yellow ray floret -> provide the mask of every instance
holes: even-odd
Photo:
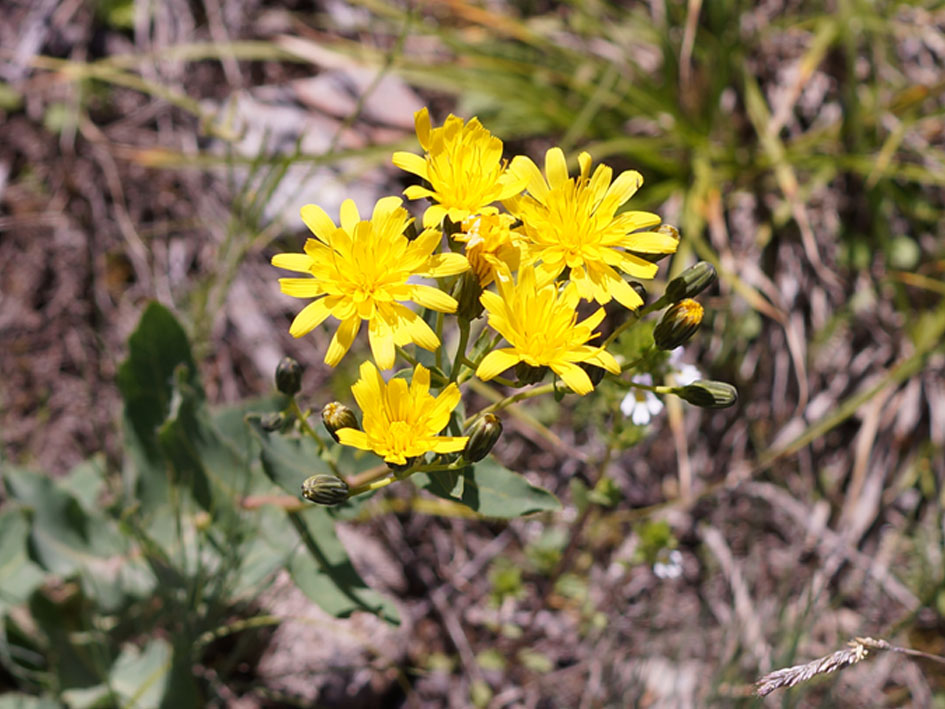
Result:
[[[435,254],[442,237],[438,230],[426,230],[410,242],[403,232],[411,220],[398,197],[386,197],[378,201],[369,220],[362,220],[353,200],[348,199],[341,205],[339,226],[318,206],[309,204],[301,208],[302,219],[316,237],[307,239],[303,253],[278,254],[272,258],[273,266],[308,274],[305,278],[281,278],[280,285],[282,292],[294,297],[316,299],[301,310],[291,324],[290,335],[300,337],[310,332],[330,315],[341,321],[325,354],[325,363],[335,367],[349,349],[364,320],[368,322],[370,347],[375,360],[382,369],[392,368],[395,357],[395,347],[413,343],[432,351],[441,345],[438,337],[419,315],[402,304],[408,301],[441,312],[454,312],[458,304],[452,297],[431,286],[407,282],[413,276],[433,278],[453,275],[467,270],[469,264],[461,254]]]
[[[405,195],[410,199],[429,198],[437,203],[427,209],[423,218],[424,227],[439,226],[446,215],[456,224],[472,215],[497,212],[496,208],[487,205],[511,198],[523,190],[525,182],[523,178],[508,172],[502,156],[503,144],[474,118],[464,124],[462,119],[450,114],[442,127],[432,128],[428,110],[424,108],[415,114],[415,123],[418,140],[427,155],[423,157],[407,152],[395,152],[392,158],[394,165],[425,180],[430,187],[416,185],[406,188]]]
[[[579,155],[580,174],[570,178],[563,151],[559,148],[551,148],[546,152],[544,176],[531,159],[520,155],[512,161],[509,170],[526,181],[528,195],[507,200],[504,204],[511,213],[523,221],[523,229],[530,242],[529,258],[541,260],[540,274],[554,278],[570,267],[570,280],[576,284],[581,298],[604,304],[614,299],[631,310],[642,306],[642,300],[616,270],[637,278],[653,278],[658,269],[656,265],[630,252],[660,254],[676,252],[677,242],[671,236],[653,231],[641,231],[660,224],[660,218],[655,214],[639,211],[625,211],[618,215],[616,211],[633,196],[642,183],[642,176],[636,171],[624,171],[612,182],[612,168],[600,164],[591,175],[591,156],[585,152]]]
[[[483,380],[489,380],[522,361],[533,367],[549,366],[575,393],[583,395],[593,390],[588,374],[578,365],[582,363],[597,366],[617,375],[621,370],[614,357],[600,347],[585,344],[600,334],[594,331],[604,317],[604,309],[600,308],[585,320],[578,322],[576,308],[580,299],[577,286],[572,282],[559,291],[558,285],[549,279],[541,280],[533,266],[520,269],[517,285],[510,280],[497,280],[498,293],[484,292],[480,300],[488,312],[488,324],[500,333],[511,346],[493,351],[482,360],[475,374]]]
[[[342,444],[373,452],[392,464],[407,465],[408,459],[420,456],[428,452],[445,453],[460,451],[465,447],[468,437],[454,437],[437,435],[447,426],[452,411],[460,401],[461,395],[456,383],[450,383],[436,398],[429,393],[431,372],[421,365],[416,365],[410,385],[403,379],[395,378],[386,383],[374,364],[368,361],[361,364],[359,380],[352,386],[352,391],[363,414],[362,429],[341,428],[335,433]]]

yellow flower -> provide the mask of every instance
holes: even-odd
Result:
[[[569,282],[560,293],[555,282],[549,279],[537,283],[535,268],[530,266],[520,269],[517,285],[505,280],[497,280],[498,294],[487,291],[482,294],[481,301],[489,313],[489,325],[499,332],[512,346],[492,351],[481,362],[476,373],[482,380],[489,380],[521,361],[534,367],[548,366],[576,393],[583,395],[593,390],[593,384],[578,363],[594,365],[616,374],[621,371],[614,357],[600,347],[588,346],[586,342],[600,335],[593,331],[604,318],[604,309],[600,308],[585,320],[578,322],[576,308],[580,299],[577,286]]]
[[[540,259],[539,273],[553,279],[570,267],[570,280],[575,283],[582,298],[604,304],[614,299],[631,310],[643,305],[642,299],[614,268],[638,278],[653,278],[659,266],[627,251],[653,254],[674,253],[678,244],[669,235],[651,231],[636,232],[658,225],[661,220],[656,214],[629,210],[616,216],[616,210],[630,199],[643,182],[637,171],[624,171],[611,183],[612,168],[601,164],[591,175],[591,156],[585,152],[579,155],[580,175],[570,179],[563,151],[559,148],[551,148],[545,154],[545,177],[531,159],[520,155],[511,162],[510,171],[527,180],[528,195],[505,201],[505,207],[523,222],[525,232],[532,244],[529,250],[529,258]]]
[[[430,198],[438,203],[426,209],[423,219],[424,228],[440,225],[445,215],[457,224],[470,215],[497,212],[496,208],[487,206],[494,202],[508,199],[524,190],[525,180],[508,172],[502,156],[503,142],[495,137],[474,118],[464,125],[463,119],[450,114],[442,127],[432,129],[428,110],[424,108],[415,114],[416,134],[427,156],[423,157],[407,152],[395,152],[392,159],[394,165],[425,180],[431,187],[411,186],[404,191],[408,199]]]
[[[466,244],[465,253],[471,268],[476,274],[482,287],[489,285],[500,274],[511,277],[511,273],[518,270],[521,260],[522,247],[526,244],[524,237],[516,232],[511,231],[510,227],[517,220],[508,214],[485,214],[468,217],[462,222],[462,231],[453,235],[456,240]]]
[[[340,228],[315,204],[302,207],[300,216],[316,237],[307,239],[303,253],[278,254],[271,259],[274,266],[310,275],[304,278],[281,278],[280,285],[282,292],[294,297],[317,299],[301,310],[292,322],[289,333],[298,338],[312,331],[330,315],[341,321],[325,355],[325,363],[335,367],[349,349],[364,319],[369,322],[369,339],[373,356],[381,368],[388,369],[394,365],[395,347],[413,343],[432,351],[440,346],[439,338],[420,316],[401,303],[410,301],[439,312],[455,312],[457,302],[435,287],[407,282],[411,276],[438,277],[453,275],[467,270],[469,262],[460,254],[434,254],[443,237],[438,230],[426,230],[411,242],[403,233],[411,220],[398,197],[386,197],[377,202],[370,220],[361,220],[355,203],[349,199],[340,206]]]
[[[460,401],[461,395],[456,383],[451,383],[435,398],[429,393],[430,371],[418,364],[414,370],[410,386],[404,379],[394,378],[387,384],[373,363],[367,361],[360,366],[360,378],[352,387],[352,391],[363,414],[362,429],[341,428],[335,433],[342,444],[373,452],[392,464],[407,465],[408,459],[420,456],[428,452],[445,453],[460,451],[465,447],[468,437],[437,436],[447,425],[452,411]]]

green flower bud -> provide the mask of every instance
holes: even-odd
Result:
[[[645,307],[648,295],[644,285],[637,281],[629,281],[629,284],[634,291],[639,295],[643,302]]]
[[[538,383],[544,378],[548,371],[548,366],[534,367],[521,360],[515,367],[514,372],[517,378],[517,383],[520,387]]]
[[[672,392],[689,403],[704,408],[726,408],[735,404],[738,398],[737,391],[733,385],[724,382],[708,380],[700,380],[686,386],[674,388]]]
[[[662,224],[655,230],[657,233],[669,235],[679,243],[680,237],[679,232],[677,228],[668,224]],[[638,256],[652,263],[657,263],[671,254],[669,253],[649,253],[633,252]]]
[[[294,358],[286,356],[278,364],[275,375],[275,380],[278,391],[289,396],[293,396],[301,390],[301,384],[302,370],[301,366]]]
[[[690,299],[684,299],[669,307],[654,330],[653,335],[657,347],[663,350],[672,350],[690,340],[700,326],[704,312],[702,307],[697,301]]]
[[[325,405],[321,413],[322,422],[328,432],[336,442],[340,442],[336,432],[341,429],[348,428],[360,429],[360,427],[355,414],[350,408],[339,402],[332,402]]]
[[[711,264],[705,261],[700,261],[686,270],[667,285],[665,296],[670,302],[677,302],[686,298],[694,297],[710,286],[716,279],[716,270]]]
[[[349,487],[346,482],[337,476],[326,474],[319,474],[307,478],[302,485],[302,496],[311,501],[323,505],[336,505],[345,501],[349,494]]]
[[[477,462],[481,460],[490,452],[501,435],[503,427],[500,419],[492,413],[488,413],[475,421],[473,425],[466,432],[469,437],[462,456],[469,462]]]
[[[282,429],[286,422],[287,418],[283,412],[270,412],[260,416],[260,425],[263,430],[267,432],[274,432]]]
[[[483,290],[477,274],[471,269],[460,275],[453,286],[451,294],[458,304],[456,314],[461,319],[470,321],[476,319],[482,314],[484,307],[479,300]]]

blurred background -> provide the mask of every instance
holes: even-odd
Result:
[[[207,641],[194,666],[207,704],[215,706],[392,706],[587,707],[634,706],[945,706],[943,667],[889,653],[768,700],[753,699],[751,683],[767,671],[833,652],[858,634],[945,655],[945,454],[945,7],[939,2],[664,0],[645,2],[454,0],[419,2],[266,2],[262,0],[5,0],[0,18],[0,430],[3,464],[58,479],[89,463],[116,473],[124,464],[116,373],[137,320],[150,299],[172,308],[188,331],[210,404],[229,405],[272,392],[272,372],[284,353],[301,360],[312,407],[346,395],[356,357],[329,373],[321,363],[327,334],[292,340],[287,327],[300,302],[280,295],[271,254],[298,250],[306,234],[297,209],[313,201],[333,215],[348,196],[365,211],[381,196],[400,193],[410,181],[389,163],[393,150],[418,151],[412,113],[428,105],[437,125],[450,113],[479,119],[515,153],[539,159],[552,144],[645,176],[630,208],[654,211],[682,231],[680,250],[660,270],[661,283],[701,258],[716,264],[720,283],[702,297],[707,320],[682,358],[708,378],[733,382],[741,393],[738,406],[716,413],[670,402],[645,426],[634,426],[618,413],[622,392],[604,387],[594,400],[537,403],[509,426],[496,455],[560,497],[563,513],[505,523],[426,513],[410,485],[398,486],[339,531],[364,579],[397,601],[403,623],[397,628],[364,613],[336,621],[274,580],[226,609],[228,622],[247,625],[228,646]],[[62,695],[56,655],[24,674],[8,637],[35,627],[36,600],[27,609],[4,603],[0,690],[56,698],[50,706],[103,706]],[[169,631],[156,621],[135,627],[136,643]],[[52,605],[64,587],[52,579],[40,591]],[[265,615],[281,619],[256,633],[247,620]]]

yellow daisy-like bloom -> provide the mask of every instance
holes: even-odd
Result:
[[[530,158],[519,156],[512,161],[510,171],[527,180],[528,195],[505,201],[505,207],[523,222],[525,232],[532,244],[529,250],[530,258],[541,259],[539,273],[554,278],[570,267],[570,280],[575,283],[582,298],[604,304],[614,299],[631,310],[640,307],[644,302],[614,268],[636,278],[653,278],[659,266],[627,251],[653,254],[674,253],[678,244],[671,236],[652,231],[640,231],[660,224],[660,217],[649,212],[627,211],[617,215],[616,210],[631,198],[643,182],[641,175],[635,171],[624,171],[612,182],[612,168],[600,164],[591,175],[591,156],[584,151],[579,155],[580,174],[574,178],[570,178],[563,150],[551,147],[545,154],[545,176]]]
[[[476,274],[482,287],[486,287],[498,277],[511,277],[511,273],[518,270],[525,241],[521,234],[511,231],[510,227],[517,220],[508,214],[485,214],[466,218],[462,223],[462,231],[453,235],[455,240],[466,243],[465,252],[471,268]]]
[[[430,371],[421,365],[416,365],[410,385],[403,379],[394,378],[387,384],[373,363],[367,361],[360,366],[360,377],[351,389],[363,414],[362,429],[341,428],[335,433],[342,444],[374,452],[387,462],[400,465],[408,464],[408,459],[420,456],[428,452],[445,453],[460,451],[465,447],[468,437],[437,436],[447,425],[452,411],[460,401],[461,395],[456,383],[451,383],[435,398],[429,393]]]
[[[297,338],[309,333],[331,315],[341,321],[325,355],[325,363],[335,367],[349,349],[364,319],[369,322],[369,340],[373,356],[382,369],[392,368],[395,358],[395,347],[413,343],[432,351],[441,346],[438,337],[420,316],[401,303],[410,301],[439,312],[455,312],[458,303],[451,297],[433,286],[409,283],[411,275],[431,278],[453,275],[468,270],[468,261],[460,254],[434,254],[442,239],[440,231],[427,229],[411,242],[402,232],[412,220],[398,197],[385,197],[377,202],[370,220],[362,220],[354,201],[349,199],[341,204],[339,227],[319,206],[309,204],[301,208],[301,216],[316,238],[307,239],[303,253],[278,254],[271,259],[274,266],[310,275],[304,278],[281,278],[281,291],[293,297],[317,299],[300,311],[291,324],[290,334]]]
[[[392,159],[394,165],[429,182],[430,188],[417,185],[408,187],[404,194],[410,199],[430,198],[436,202],[424,212],[423,227],[440,225],[445,215],[457,224],[470,215],[496,212],[497,208],[487,206],[494,202],[506,200],[518,194],[524,189],[525,180],[507,171],[502,155],[503,145],[501,140],[495,137],[475,118],[464,124],[463,119],[450,114],[442,127],[432,129],[428,110],[424,108],[415,114],[415,123],[418,140],[426,153],[425,157],[406,152],[394,152]]]
[[[593,390],[593,385],[587,374],[577,363],[595,365],[615,374],[621,371],[614,357],[600,347],[588,346],[586,342],[600,335],[594,330],[605,316],[601,308],[584,320],[578,323],[576,310],[580,297],[576,283],[568,283],[560,293],[555,281],[536,276],[536,268],[529,266],[520,270],[517,284],[503,280],[497,280],[498,294],[487,291],[482,294],[481,301],[488,312],[488,324],[501,334],[512,346],[493,351],[482,360],[475,374],[482,379],[489,380],[521,361],[534,367],[548,366],[576,393],[583,395]]]

